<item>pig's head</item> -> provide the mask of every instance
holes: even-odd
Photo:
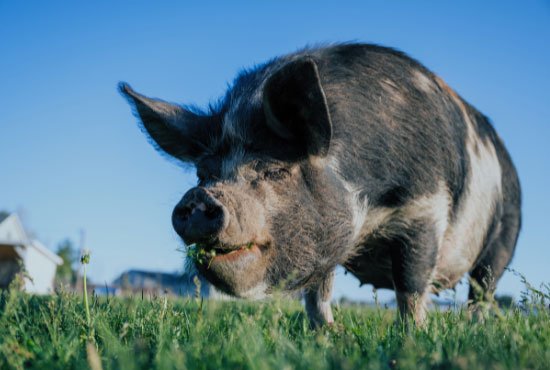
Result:
[[[351,228],[345,186],[331,166],[330,152],[333,131],[329,109],[316,64],[309,57],[265,65],[254,71],[241,74],[218,107],[203,112],[140,95],[125,84],[120,85],[121,90],[135,108],[145,130],[158,149],[179,160],[195,166],[199,184],[188,191],[174,209],[172,217],[173,226],[186,244],[199,246],[205,257],[196,260],[197,268],[210,282],[227,293],[243,297],[261,297],[276,289],[293,290],[305,287],[322,277],[344,258]]]

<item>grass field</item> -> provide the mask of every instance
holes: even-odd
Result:
[[[548,292],[529,291],[522,304],[511,310],[492,315],[482,323],[472,323],[466,311],[448,312],[432,311],[425,329],[409,328],[395,324],[395,312],[384,308],[334,307],[337,325],[317,331],[311,331],[299,302],[279,300],[260,302],[224,301],[206,301],[162,297],[106,298],[91,297],[90,301],[91,323],[88,327],[82,296],[63,293],[49,297],[40,297],[5,291],[0,297],[0,369],[7,369],[233,369],[522,369],[550,369],[550,320]]]

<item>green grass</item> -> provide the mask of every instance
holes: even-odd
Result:
[[[548,293],[533,294],[523,307],[492,315],[482,324],[472,322],[465,311],[451,312],[431,311],[425,329],[410,328],[395,324],[395,312],[381,308],[335,307],[336,326],[316,331],[310,330],[301,306],[298,302],[279,300],[260,302],[228,301],[199,301],[194,299],[156,298],[91,298],[90,303],[91,322],[89,327],[81,296],[63,293],[49,297],[40,297],[4,291],[0,299],[0,369],[87,369],[101,361],[102,369],[359,369],[550,369],[550,315],[548,307]]]

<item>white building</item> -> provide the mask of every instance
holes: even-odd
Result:
[[[57,266],[62,264],[62,259],[48,249],[38,241],[30,239],[25,231],[21,222],[15,213],[7,216],[0,215],[0,288],[4,288],[8,286],[15,276],[21,270],[21,266],[25,268],[24,288],[28,293],[45,294],[53,292],[54,288],[54,280]]]

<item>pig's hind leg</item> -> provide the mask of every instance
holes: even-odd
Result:
[[[519,211],[511,207],[500,218],[500,220],[493,223],[492,228],[493,233],[475,266],[470,272],[469,305],[475,310],[483,308],[484,303],[491,302],[496,288],[496,284],[501,277],[506,267],[509,263],[513,255],[520,227],[520,220]]]
[[[334,321],[330,304],[334,275],[334,271],[331,271],[320,283],[306,289],[305,292],[305,308],[312,328],[316,328],[326,324],[332,324]]]

